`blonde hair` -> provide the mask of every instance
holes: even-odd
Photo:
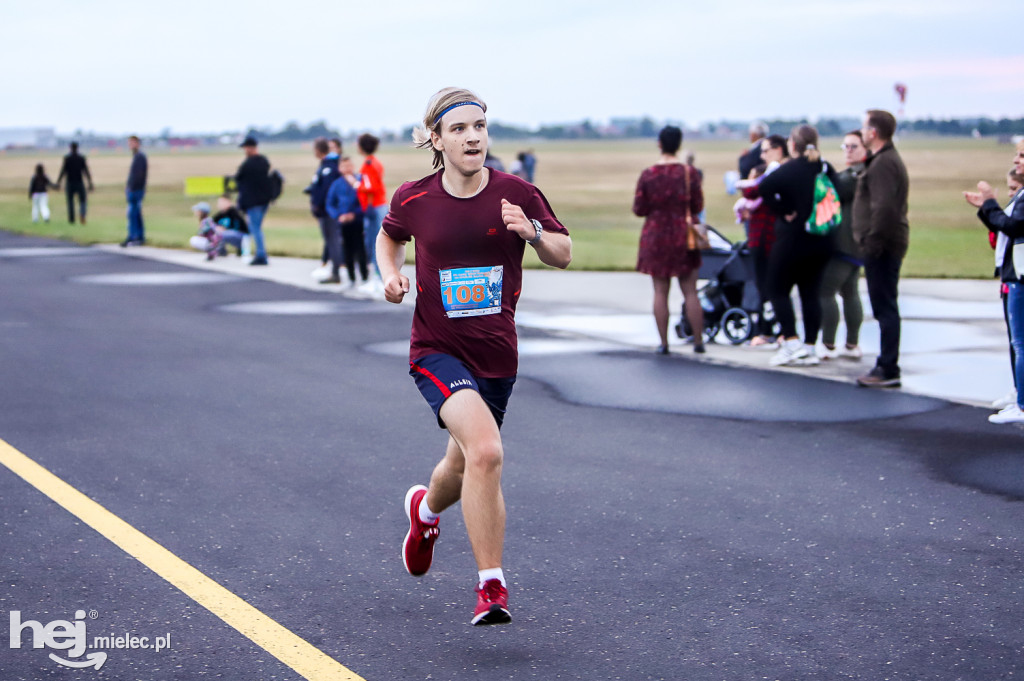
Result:
[[[487,107],[483,100],[470,90],[461,88],[447,87],[434,94],[428,102],[421,127],[414,127],[412,135],[415,148],[429,149],[433,150],[433,168],[444,167],[443,153],[432,147],[431,132],[441,135],[441,119],[445,110],[454,105],[471,102],[479,105],[486,114]]]
[[[812,126],[806,124],[797,126],[792,129],[790,137],[793,142],[794,151],[799,155],[804,156],[808,161],[815,162],[821,158],[820,152],[817,148],[818,142],[818,131]]]

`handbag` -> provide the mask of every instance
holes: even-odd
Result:
[[[687,190],[686,213],[687,239],[687,250],[704,250],[710,248],[710,242],[708,236],[707,227],[704,223],[695,222],[691,212],[689,198],[689,165],[684,165],[684,180]]]

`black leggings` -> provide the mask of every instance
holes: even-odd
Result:
[[[361,276],[364,283],[369,277],[366,252],[363,240],[363,223],[362,216],[356,219],[342,224],[343,251],[346,265],[350,279],[355,282],[355,261],[358,261]]]
[[[805,343],[812,345],[816,343],[821,325],[822,311],[820,297],[821,282],[825,267],[830,257],[830,245],[827,237],[810,235],[799,226],[791,225],[780,219],[776,223],[776,241],[773,246],[768,261],[767,284],[768,296],[771,301],[784,338],[797,337],[795,312],[790,295],[794,284],[798,288],[803,319]]]
[[[756,334],[767,337],[772,335],[772,325],[765,317],[764,309],[765,303],[769,300],[768,293],[767,278],[768,262],[770,253],[766,252],[763,246],[750,248],[754,273],[755,284],[758,292],[758,319],[756,329]]]

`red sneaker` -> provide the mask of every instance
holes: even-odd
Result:
[[[414,576],[421,576],[427,573],[431,565],[434,544],[439,534],[439,521],[435,521],[433,525],[424,523],[420,520],[418,509],[426,495],[427,487],[420,485],[415,485],[408,490],[405,499],[405,511],[410,521],[410,528],[403,543],[403,562],[408,572]]]
[[[490,579],[481,586],[477,585],[477,604],[474,616],[470,622],[474,625],[486,625],[510,623],[512,618],[508,606],[508,592],[499,579]]]

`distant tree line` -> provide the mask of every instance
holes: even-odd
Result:
[[[1024,118],[1011,119],[1007,118],[995,119],[980,117],[976,118],[950,119],[929,118],[910,120],[900,120],[898,129],[904,133],[947,136],[1003,136],[1024,135]],[[814,125],[822,136],[839,136],[851,130],[860,128],[861,123],[860,119],[840,118],[824,118],[816,121],[800,120],[776,120],[766,121],[772,133],[787,134],[794,125],[810,123]]]
[[[495,121],[489,123],[490,135],[497,139],[506,140],[547,139],[552,140],[645,138],[653,138],[664,125],[673,124],[684,128],[690,139],[745,138],[751,121],[725,121],[704,123],[694,129],[676,121],[657,121],[649,117],[637,118],[613,118],[608,124],[596,124],[588,119],[575,123],[555,124],[543,124],[535,128],[510,125]],[[905,133],[951,136],[1001,136],[1024,135],[1024,118],[1012,119],[971,118],[957,119],[926,119],[900,121],[900,132]],[[770,119],[765,121],[772,134],[788,135],[792,128],[801,124],[813,124],[822,136],[839,136],[861,127],[861,119],[852,117],[826,117],[815,120],[806,118],[792,119]],[[403,131],[399,139],[409,139],[412,131],[411,125]]]
[[[285,142],[313,140],[319,137],[332,138],[343,136],[339,131],[330,127],[325,120],[317,120],[304,127],[296,121],[289,122],[276,133],[272,128],[265,128],[261,129],[251,128],[246,131],[245,135],[254,137],[263,142]]]
[[[596,123],[589,119],[571,123],[543,124],[536,127],[518,126],[495,121],[489,122],[490,135],[496,139],[510,141],[535,139],[558,140],[653,138],[664,125],[671,124],[685,128],[688,139],[744,139],[747,133],[750,121],[730,121],[708,122],[692,128],[678,121],[660,121],[646,117],[613,118],[607,123]],[[146,143],[161,146],[205,146],[236,142],[246,135],[253,135],[262,142],[300,142],[322,137],[354,140],[360,131],[341,132],[322,119],[304,126],[293,120],[278,130],[271,128],[249,128],[244,133],[230,132],[213,134],[173,135],[168,127],[158,135],[145,139]],[[900,121],[900,133],[948,136],[997,136],[1003,138],[1024,134],[1024,119],[975,117],[943,119],[928,118]],[[838,136],[860,127],[861,119],[852,117],[825,117],[815,120],[804,118],[765,120],[772,134],[787,135],[795,125],[811,123],[824,136]],[[120,146],[124,144],[124,136],[103,135],[79,130],[70,136],[58,136],[57,143],[61,145],[73,140],[88,148]],[[411,139],[412,125],[399,132],[379,131],[375,133],[385,142],[406,142]]]

